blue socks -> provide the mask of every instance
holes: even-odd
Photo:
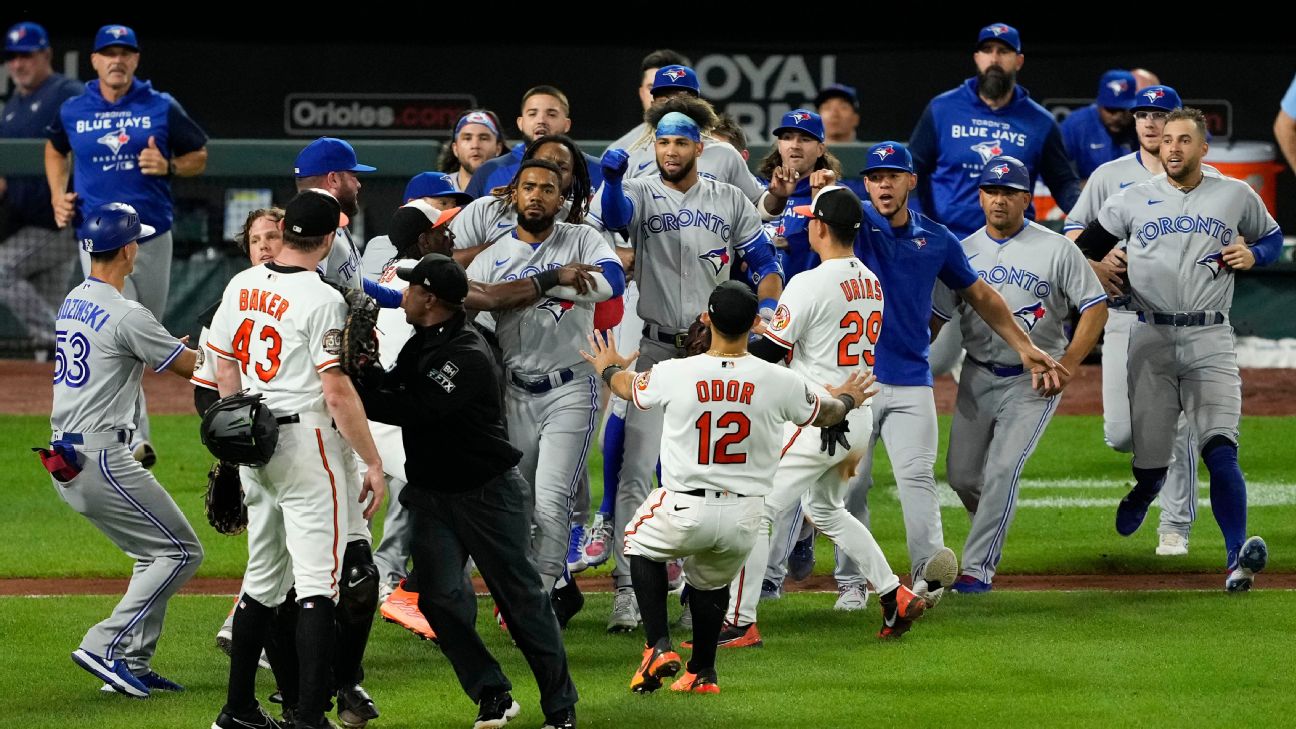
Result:
[[[610,413],[605,429],[602,447],[603,461],[603,494],[599,512],[603,514],[614,514],[620,474],[624,458],[625,432],[625,418]]]
[[[1210,495],[1213,514],[1223,534],[1228,556],[1228,569],[1236,567],[1238,553],[1246,537],[1247,504],[1246,483],[1238,462],[1238,446],[1222,436],[1215,436],[1203,447],[1202,456],[1210,474]]]

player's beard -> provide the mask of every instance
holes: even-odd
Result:
[[[356,191],[346,190],[340,190],[337,196],[338,203],[343,213],[349,218],[353,219],[358,213],[358,196]]]
[[[661,172],[661,178],[667,182],[674,183],[679,182],[689,176],[695,168],[696,160],[694,159],[683,165],[677,173],[673,174],[669,174],[659,165]]]
[[[527,218],[524,211],[519,210],[517,216],[518,226],[527,232],[533,235],[538,235],[553,227],[555,219],[555,215],[545,215],[536,219],[531,219]]]
[[[977,80],[978,84],[977,90],[980,96],[994,100],[1000,99],[1011,93],[1015,85],[1015,72],[1009,72],[997,66],[991,65],[985,72],[978,74]]]

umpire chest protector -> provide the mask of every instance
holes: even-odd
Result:
[[[208,409],[203,418],[200,431],[202,442],[214,456],[224,462],[255,467],[264,466],[274,454],[278,437],[278,425],[275,415],[262,401],[264,396],[244,390],[219,400]]]

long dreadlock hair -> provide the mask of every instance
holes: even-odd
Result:
[[[569,211],[563,222],[578,224],[582,223],[588,211],[593,192],[588,169],[584,154],[576,142],[566,135],[555,134],[538,137],[528,145],[523,156],[523,162],[533,159],[539,148],[546,144],[557,143],[566,147],[572,156],[572,185],[566,196],[570,203]],[[491,192],[493,196],[511,206],[515,204],[517,184],[522,167],[521,165],[508,185],[497,188]]]

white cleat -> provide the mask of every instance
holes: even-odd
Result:
[[[839,596],[834,606],[834,610],[849,612],[863,610],[867,607],[868,593],[867,588],[863,585],[847,585],[839,588]]]
[[[1156,554],[1160,556],[1182,556],[1188,554],[1188,539],[1180,534],[1174,533],[1163,533],[1159,535],[1159,543],[1156,549]]]

